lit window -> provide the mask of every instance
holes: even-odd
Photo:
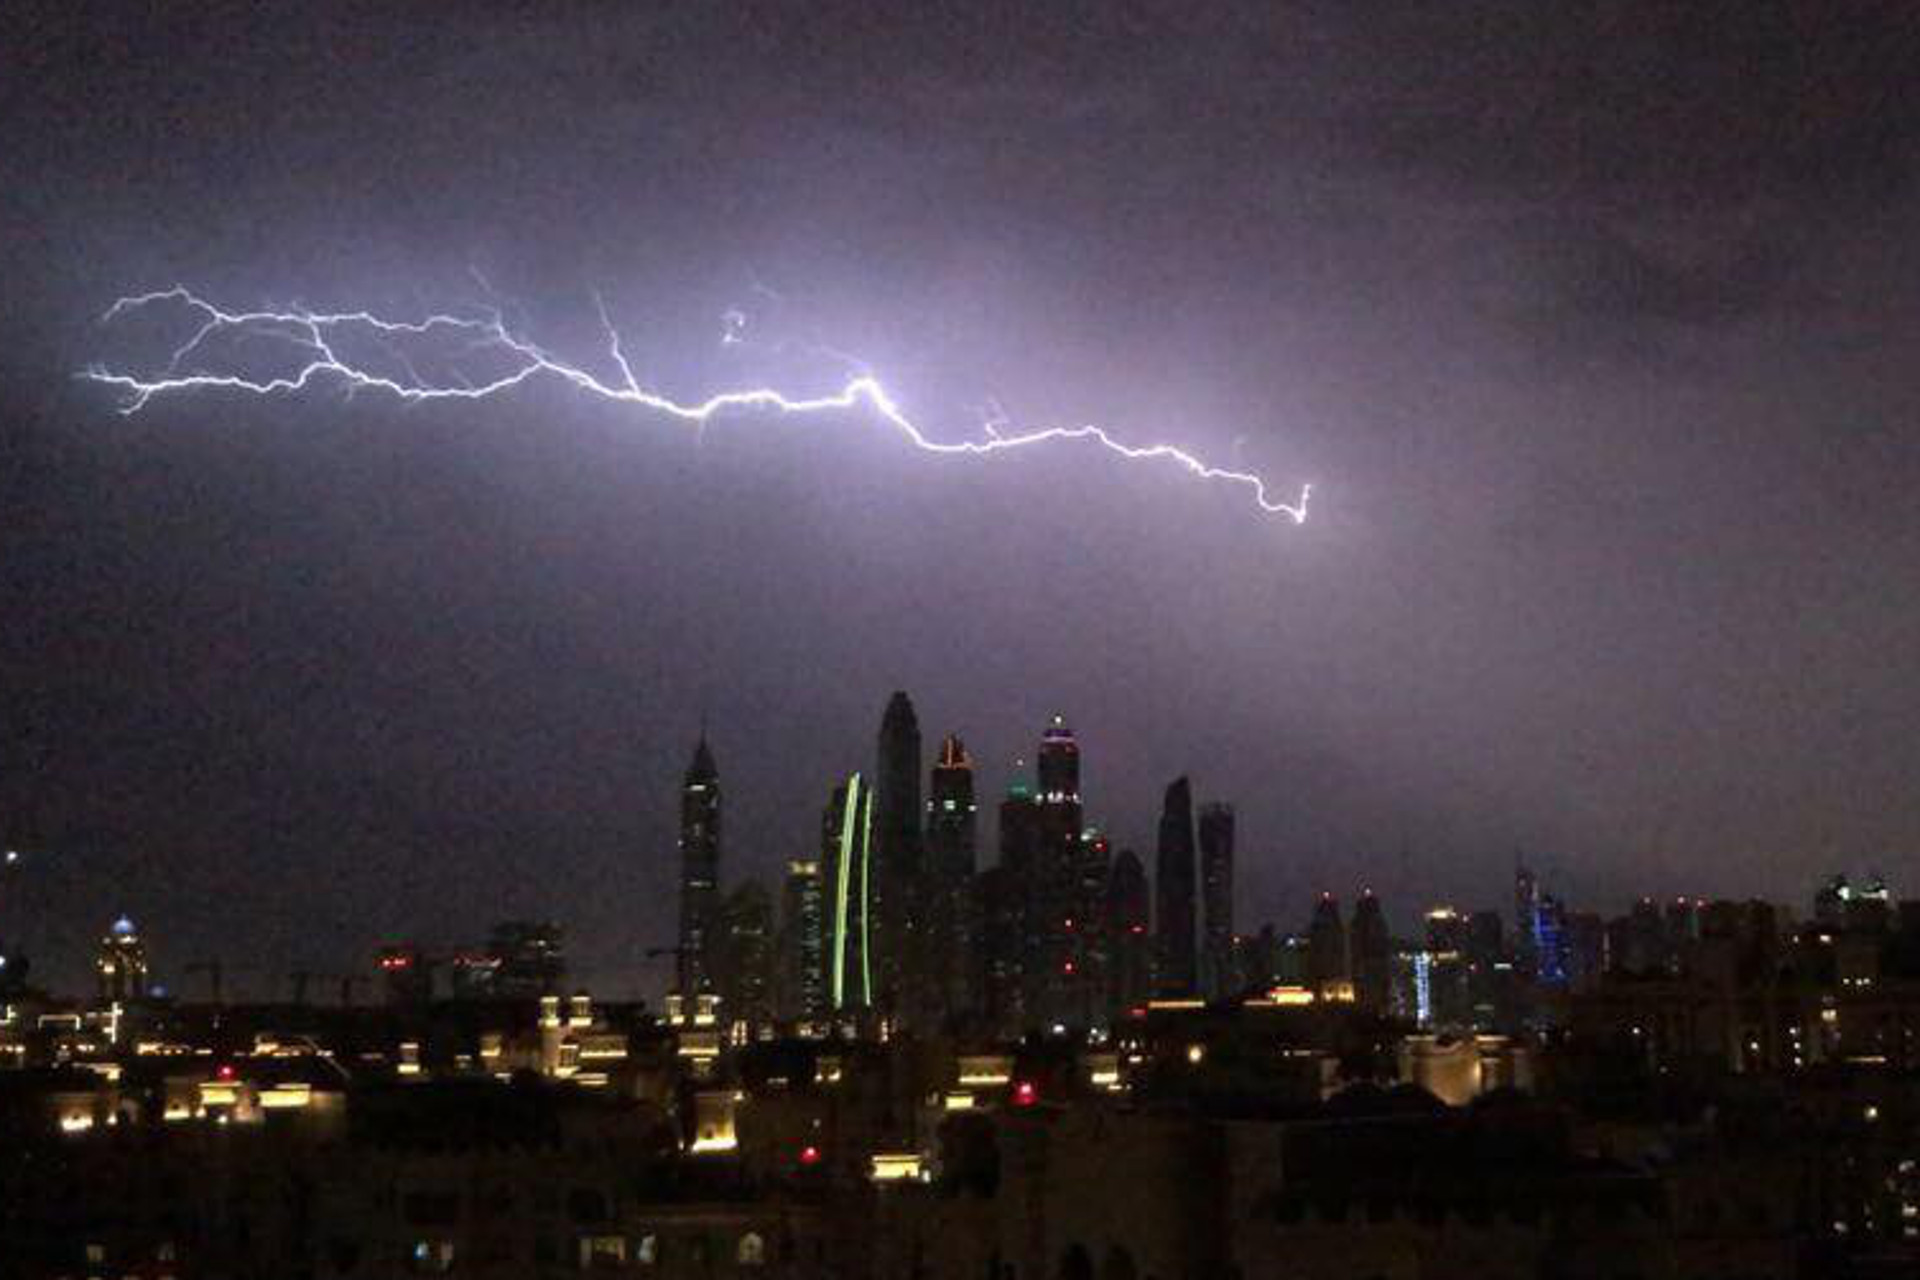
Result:
[[[627,1242],[625,1236],[615,1235],[582,1236],[578,1242],[579,1263],[582,1269],[610,1268],[624,1266],[627,1258]]]
[[[651,1266],[659,1262],[659,1244],[657,1236],[649,1234],[638,1239],[634,1254],[635,1261],[641,1265]]]
[[[743,1235],[738,1242],[736,1257],[739,1266],[759,1266],[765,1263],[765,1250],[763,1238],[758,1233],[750,1232]]]

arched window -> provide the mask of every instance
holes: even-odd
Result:
[[[737,1264],[741,1266],[762,1266],[765,1261],[765,1247],[763,1237],[755,1232],[749,1232],[742,1235],[738,1242],[736,1253]]]

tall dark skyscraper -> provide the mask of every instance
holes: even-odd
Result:
[[[1201,988],[1206,997],[1213,1000],[1236,991],[1240,983],[1235,972],[1233,907],[1234,875],[1235,812],[1229,804],[1210,803],[1202,807],[1198,821],[1198,832],[1202,887]]]
[[[1318,993],[1323,992],[1330,986],[1346,984],[1351,978],[1347,936],[1338,901],[1331,892],[1322,894],[1315,907],[1308,931],[1306,974],[1308,985]]]
[[[822,819],[822,861],[827,896],[827,961],[828,1003],[835,1011],[870,1009],[875,1002],[876,991],[873,955],[872,794],[861,774],[855,773],[836,789]]]
[[[998,862],[980,884],[983,931],[983,994],[988,1022],[1000,1035],[1017,1036],[1027,1028],[1029,1010],[1033,1008],[1031,970],[1038,947],[1037,894],[1033,887],[1039,856],[1039,806],[1016,761],[1016,772],[998,811]]]
[[[1156,892],[1158,910],[1157,931],[1157,987],[1162,995],[1180,997],[1196,994],[1195,844],[1190,783],[1184,775],[1167,787],[1159,826]]]
[[[1152,995],[1152,951],[1149,888],[1142,863],[1132,850],[1123,850],[1114,861],[1107,888],[1106,927],[1111,964],[1108,984],[1109,1020],[1116,1021],[1144,1005]]]
[[[1109,1025],[1109,986],[1111,978],[1111,935],[1107,926],[1107,893],[1113,862],[1112,842],[1096,828],[1087,824],[1080,839],[1073,913],[1068,931],[1071,939],[1068,1025],[1085,1028]]]
[[[1371,1013],[1384,1016],[1389,1010],[1392,982],[1392,963],[1390,935],[1381,904],[1371,890],[1363,890],[1355,906],[1349,937],[1349,951],[1356,1003]]]
[[[759,880],[745,879],[721,899],[716,911],[716,926],[710,944],[710,973],[721,999],[720,1012],[725,1024],[739,1029],[745,1035],[771,1023],[773,1012],[775,937],[772,898]]]
[[[872,789],[872,848],[874,935],[872,960],[877,1000],[911,1022],[926,1005],[927,959],[919,926],[923,886],[921,781],[922,743],[916,713],[906,692],[896,690],[887,703],[879,731]]]
[[[1084,1025],[1077,988],[1081,985],[1079,931],[1085,927],[1081,885],[1083,814],[1080,793],[1080,755],[1077,740],[1061,716],[1055,714],[1043,734],[1038,755],[1038,864],[1029,883],[1036,896],[1032,911],[1037,927],[1030,986],[1037,1004],[1030,1012],[1041,1025]]]
[[[679,849],[681,867],[676,990],[687,997],[713,990],[708,957],[717,905],[721,828],[721,793],[715,760],[703,733],[683,780],[681,799]]]
[[[975,898],[977,805],[975,797],[973,764],[961,739],[950,734],[943,741],[931,773],[925,830],[923,914],[929,987],[927,994],[930,1014],[942,1020],[976,1012],[979,1001],[974,955],[979,940],[978,911]]]

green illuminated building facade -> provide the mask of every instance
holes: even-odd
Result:
[[[871,1008],[875,998],[872,841],[873,833],[873,791],[858,772],[836,788],[823,818],[822,866],[827,896],[826,974],[828,1002],[833,1010]]]

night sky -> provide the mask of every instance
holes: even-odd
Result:
[[[276,969],[361,967],[380,940],[467,940],[507,915],[561,920],[584,979],[608,995],[658,984],[637,953],[672,930],[675,790],[705,712],[727,795],[724,878],[811,853],[834,776],[868,766],[887,694],[910,690],[930,746],[956,729],[976,754],[987,804],[1056,709],[1080,732],[1090,818],[1147,853],[1162,786],[1181,771],[1241,813],[1241,924],[1303,925],[1312,894],[1375,886],[1403,926],[1430,901],[1503,904],[1517,851],[1577,906],[1619,911],[1633,892],[1765,895],[1804,904],[1818,875],[1878,869],[1913,894],[1920,780],[1920,12],[1908,4],[958,5],[922,20],[876,5],[11,5],[0,25],[0,833],[43,856],[0,899],[0,927],[68,982],[115,913],[141,922],[163,975],[217,954],[242,994],[267,995]],[[866,416],[716,421],[701,433],[544,382],[481,404],[403,406],[377,396],[163,398],[131,417],[80,369],[128,354],[128,333],[96,321],[117,295],[178,283],[235,307],[278,301],[414,315],[498,296],[542,343],[593,360],[598,290],[649,384],[697,397],[758,374],[720,346],[725,311],[740,307],[753,335],[856,353],[930,431],[975,436],[987,404],[1025,425],[1090,422],[1316,489],[1309,524],[1260,516],[1241,491],[1071,445],[984,461],[919,455]],[[782,361],[795,392],[838,386],[830,360]]]

